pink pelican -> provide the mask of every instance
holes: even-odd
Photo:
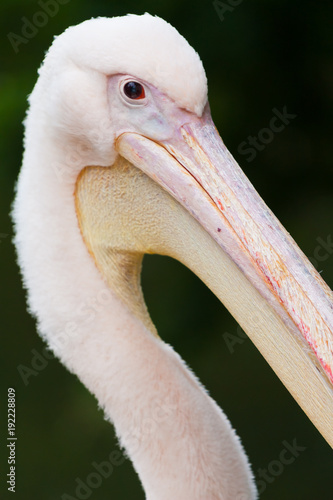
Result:
[[[146,252],[173,256],[194,271],[227,307],[328,442],[333,445],[333,317],[332,292],[256,192],[223,143],[211,119],[207,97],[207,81],[200,58],[181,35],[163,19],[148,15],[93,19],[68,29],[55,40],[46,56],[30,99],[30,108],[26,119],[25,150],[13,212],[16,228],[16,245],[31,312],[37,319],[40,334],[64,364],[94,393],[116,430],[120,442],[131,459],[149,500],[243,500],[256,498],[257,494],[247,456],[229,421],[179,355],[159,338],[146,309],[140,285],[141,260]],[[96,315],[87,314],[87,300],[94,300]]]

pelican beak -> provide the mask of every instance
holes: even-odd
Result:
[[[235,308],[229,307],[232,313],[254,342],[272,367],[329,443],[333,445],[333,295],[331,291],[288,233],[262,200],[225,146],[214,125],[207,106],[201,118],[195,117],[180,124],[171,139],[158,143],[138,134],[127,132],[119,136],[116,142],[118,152],[166,190],[195,218],[233,263],[235,269],[244,276],[243,285],[235,285],[234,295],[242,295],[242,301]],[[254,312],[265,319],[255,322],[248,321]],[[217,275],[221,269],[215,269]]]

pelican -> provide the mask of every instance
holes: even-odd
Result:
[[[199,55],[175,29],[160,18],[148,15],[93,19],[71,28],[55,39],[39,71],[39,77],[29,100],[30,106],[25,123],[25,151],[13,211],[16,233],[15,241],[30,311],[37,319],[39,333],[68,369],[76,374],[98,400],[138,474],[148,500],[244,500],[258,497],[249,462],[239,439],[225,415],[177,353],[159,338],[145,305],[139,280],[143,255],[151,252],[175,257],[196,273],[227,307],[328,442],[333,445],[333,334],[332,292],[256,192],[222,142],[211,118],[207,96],[207,79]]]

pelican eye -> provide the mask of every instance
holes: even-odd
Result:
[[[134,81],[130,81],[125,84],[123,88],[125,95],[129,98],[134,100],[143,99],[145,98],[145,91],[143,85],[142,85],[138,82]]]

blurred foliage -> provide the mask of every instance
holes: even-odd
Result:
[[[47,360],[44,368],[25,385],[17,370],[18,365],[30,366],[34,352],[42,353],[44,346],[36,333],[35,322],[28,314],[11,240],[13,232],[9,212],[22,155],[23,120],[26,112],[26,99],[36,80],[38,68],[53,38],[68,26],[92,17],[149,12],[163,17],[177,28],[201,55],[208,76],[210,103],[214,120],[227,145],[259,192],[309,257],[314,258],[319,237],[325,240],[332,232],[333,209],[332,126],[333,76],[332,43],[333,2],[327,1],[254,0],[240,3],[221,20],[212,2],[191,1],[76,0],[62,1],[58,12],[25,43],[21,43],[16,53],[8,37],[9,32],[21,36],[25,18],[31,22],[41,9],[40,2],[33,0],[3,0],[1,4],[0,127],[1,143],[0,196],[1,321],[4,343],[1,352],[1,414],[5,415],[7,387],[15,387],[17,395],[17,499],[54,500],[67,493],[75,497],[75,478],[85,479],[93,470],[92,461],[102,462],[117,446],[112,427],[105,420],[94,399],[74,376],[53,359]],[[268,485],[261,498],[274,499],[288,498],[307,500],[332,497],[332,451],[301,410],[248,339],[236,345],[232,355],[227,347],[222,333],[238,335],[236,323],[220,303],[195,276],[177,262],[157,256],[148,256],[144,260],[143,285],[148,307],[163,339],[172,344],[194,370],[227,414],[240,435],[256,473],[278,457],[285,440],[291,443],[294,438],[307,449]],[[90,499],[119,498],[144,498],[140,484],[127,459],[91,493]],[[284,106],[297,117],[250,162],[238,150],[239,144],[268,125],[275,107],[281,111]],[[1,418],[1,498],[10,498],[3,476],[7,473],[6,418]],[[326,281],[333,287],[333,255],[329,254],[320,262],[314,261]]]

